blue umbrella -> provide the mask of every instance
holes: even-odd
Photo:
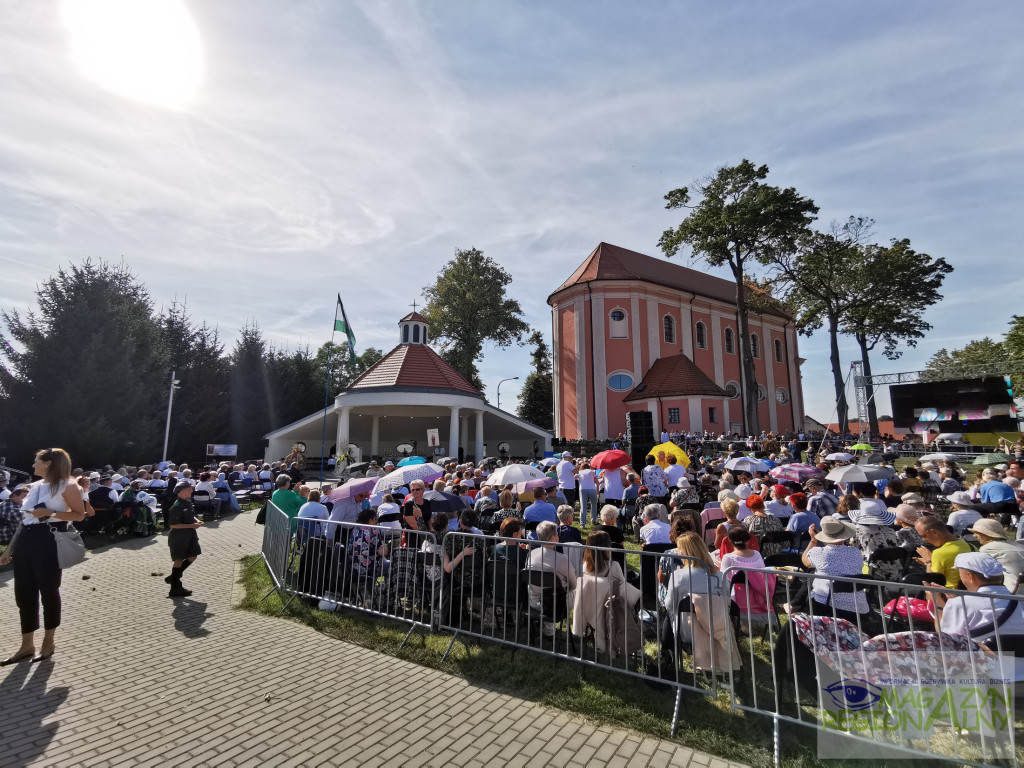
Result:
[[[402,467],[422,464],[426,463],[426,459],[421,456],[409,456],[399,461],[396,467]]]

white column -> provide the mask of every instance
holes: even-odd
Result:
[[[370,452],[371,456],[375,456],[379,455],[379,434],[380,416],[374,415],[372,418]]]
[[[769,414],[769,429],[774,432],[778,432],[777,402],[775,394],[774,359],[774,349],[769,329],[762,325],[762,358],[765,363],[767,399]]]
[[[460,409],[457,407],[450,407],[450,415],[448,455],[454,458],[458,459],[459,437],[459,413]]]
[[[630,326],[631,340],[634,354],[633,357],[633,377],[636,385],[641,381],[646,369],[642,369],[642,345],[640,337],[640,330],[641,326],[640,317],[640,307],[639,298],[634,292],[630,299]]]
[[[483,410],[478,410],[474,412],[476,417],[475,430],[475,460],[478,464],[484,458],[483,454],[484,450],[483,415]]]
[[[690,303],[680,302],[680,325],[679,330],[682,343],[682,353],[687,357],[692,360],[694,355],[693,346],[693,330],[692,315]]]
[[[711,321],[711,346],[713,353],[713,365],[714,379],[715,383],[724,389],[725,384],[724,375],[724,364],[722,354],[723,346],[721,326],[721,318],[716,314],[712,314]]]
[[[647,409],[652,413],[653,423],[653,428],[655,444],[660,443],[660,433],[661,429],[660,422],[659,404],[657,400],[649,399],[647,402]]]
[[[656,297],[648,295],[645,300],[647,312],[649,366],[653,366],[654,362],[660,358],[661,340],[663,337],[663,329],[661,316],[659,310],[659,303]]]
[[[350,442],[350,417],[352,406],[346,406],[341,409],[339,417],[338,436],[337,448],[338,454],[347,453]]]
[[[690,426],[690,431],[703,431],[703,421],[702,402],[700,397],[689,397],[688,402]]]

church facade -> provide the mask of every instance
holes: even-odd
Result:
[[[744,434],[737,313],[734,282],[602,242],[559,288],[547,298],[552,312],[555,434],[566,439],[604,439],[624,432],[627,411],[646,410],[653,414],[655,433],[705,431]],[[779,432],[801,431],[804,417],[796,329],[793,317],[780,310],[748,316],[758,393],[760,430]]]

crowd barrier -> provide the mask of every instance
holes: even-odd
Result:
[[[820,757],[928,757],[981,767],[1016,762],[1015,682],[1024,678],[1024,626],[1020,605],[1024,595],[986,597],[983,593],[930,588],[921,577],[909,583],[858,577],[832,577],[800,571],[798,554],[788,552],[791,568],[727,568],[709,578],[701,560],[674,555],[658,576],[663,552],[636,552],[571,544],[557,545],[454,531],[438,542],[433,534],[354,524],[292,520],[269,504],[263,556],[276,588],[286,599],[307,598],[325,609],[350,608],[410,623],[406,640],[415,628],[452,634],[446,656],[457,643],[484,639],[659,683],[675,688],[672,734],[676,734],[683,691],[701,693],[729,711],[756,714],[773,720],[775,764],[781,764],[780,728],[791,723],[816,729]],[[975,615],[968,636],[936,632],[935,623],[920,612],[928,598],[946,594],[954,611]],[[575,582],[563,577],[572,566]]]

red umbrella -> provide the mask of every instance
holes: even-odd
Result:
[[[596,469],[616,469],[630,464],[631,458],[629,454],[621,450],[608,450],[596,454],[590,461],[590,466]]]

